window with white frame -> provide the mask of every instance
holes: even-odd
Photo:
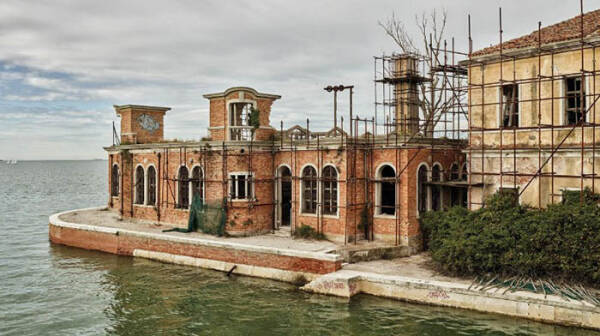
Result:
[[[147,191],[146,204],[149,205],[155,205],[156,203],[157,184],[156,173],[154,166],[149,166],[147,170]]]
[[[229,181],[230,199],[235,200],[248,200],[253,199],[254,195],[253,186],[253,177],[251,173],[231,173],[229,176]]]
[[[377,172],[378,181],[376,186],[377,190],[376,203],[377,215],[395,215],[396,205],[396,176],[394,168],[389,165],[383,165]]]
[[[144,168],[142,166],[138,166],[136,169],[135,174],[135,204],[139,204],[140,205],[144,204],[145,182],[144,172]]]
[[[236,102],[229,105],[229,130],[230,140],[242,140],[247,141],[251,140],[252,136],[252,128],[249,123],[250,114],[253,108],[253,104],[248,102]]]
[[[302,212],[305,213],[315,214],[317,207],[317,185],[318,179],[317,172],[315,168],[311,166],[306,166],[302,172]]]
[[[323,214],[328,215],[337,215],[337,199],[338,195],[337,178],[338,178],[336,169],[332,166],[327,166],[323,169],[322,182],[322,188],[323,210]]]

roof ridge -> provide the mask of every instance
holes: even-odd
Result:
[[[581,14],[541,28],[542,44],[571,40],[581,36],[580,20]],[[530,33],[522,36],[511,39],[502,43],[502,48],[508,50],[519,49],[538,45],[538,30],[535,30]],[[584,38],[596,33],[600,32],[600,9],[596,9],[583,14],[584,26]],[[498,52],[500,49],[500,44],[496,44],[491,46],[483,48],[472,53],[472,56],[481,56]]]

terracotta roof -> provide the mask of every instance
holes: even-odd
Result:
[[[541,29],[541,33],[542,45],[552,43],[578,39],[581,35],[581,14],[575,17]],[[538,45],[538,31],[536,30],[530,34],[504,42],[502,45],[503,50],[512,50],[530,47],[534,47]],[[584,38],[596,34],[600,31],[600,9],[583,14],[584,20]],[[495,53],[500,51],[500,44],[499,44],[473,52],[471,56],[481,56]]]

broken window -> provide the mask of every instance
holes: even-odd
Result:
[[[519,88],[517,84],[511,84],[507,85],[503,85],[501,88],[502,92],[502,102],[501,106],[502,110],[502,126],[506,128],[514,127],[518,127],[519,123]]]
[[[155,205],[156,203],[156,171],[153,165],[148,167],[147,176],[147,204],[150,205]]]
[[[144,204],[144,190],[144,169],[141,165],[136,168],[135,175],[135,204]]]
[[[178,173],[178,201],[177,208],[187,209],[189,206],[189,172],[186,166],[181,166]]]
[[[441,205],[441,185],[431,185],[432,201],[432,210],[435,211],[441,210],[442,206]],[[439,164],[435,164],[432,169],[432,173],[431,182],[441,182],[441,168]]]
[[[245,200],[253,198],[253,186],[252,175],[247,173],[236,173],[230,175],[230,198],[234,200]]]
[[[253,106],[251,103],[231,103],[230,106],[229,129],[230,135],[230,140],[243,140],[247,141],[251,140],[252,136],[252,128],[249,124],[249,118],[251,110]]]
[[[428,176],[428,170],[425,165],[421,165],[421,166],[418,170],[417,176],[418,180],[418,191],[417,189],[418,197],[418,209],[420,215],[428,210],[428,192],[427,188]]]
[[[576,124],[583,119],[584,113],[586,107],[586,103],[584,98],[585,94],[582,83],[581,77],[573,77],[571,78],[566,78],[565,81],[566,93],[565,91],[566,101],[566,109],[565,109],[567,125],[572,125]]]
[[[192,195],[197,195],[197,197],[200,197],[203,201],[204,193],[204,180],[203,173],[201,167],[197,166],[193,168],[192,173],[192,182],[191,180],[192,188]]]
[[[302,189],[303,193],[302,212],[305,213],[309,213],[313,214],[316,213],[317,197],[317,173],[314,167],[308,166],[303,169],[302,174]]]
[[[379,183],[378,198],[379,202],[378,207],[378,213],[388,215],[395,215],[396,203],[396,177],[394,169],[390,165],[385,165],[379,169]]]
[[[337,215],[337,172],[335,168],[331,166],[326,166],[323,170],[322,196],[323,200],[323,213],[327,215]]]
[[[119,195],[119,168],[117,164],[112,165],[111,178],[111,196],[116,197],[120,196]]]

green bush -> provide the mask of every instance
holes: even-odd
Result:
[[[457,206],[446,212],[432,212],[422,215],[421,225],[425,239],[425,244],[431,252],[432,258],[441,269],[450,274],[457,275],[482,275],[490,273],[506,276],[518,275],[536,278],[551,278],[559,280],[574,281],[600,286],[600,209],[597,203],[598,197],[588,190],[584,192],[584,202],[580,203],[580,192],[565,192],[562,204],[549,205],[547,209],[531,209],[515,203],[513,194],[495,194],[486,203],[486,208],[472,211]]]
[[[299,227],[295,229],[293,235],[295,236],[293,237],[307,239],[324,240],[325,238],[324,234],[322,233],[318,233],[315,229],[310,226],[303,224]]]

